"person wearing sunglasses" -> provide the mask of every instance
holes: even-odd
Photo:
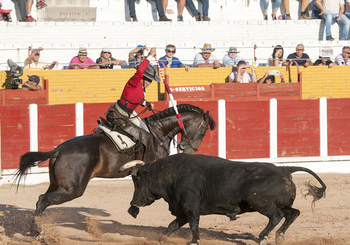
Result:
[[[188,71],[190,67],[184,64],[176,57],[174,57],[175,53],[176,53],[176,49],[175,45],[169,44],[168,44],[165,49],[166,55],[162,57],[160,57],[159,62],[160,67],[163,68],[163,63],[166,68],[185,68],[186,71]]]
[[[43,88],[39,85],[38,85],[40,81],[40,78],[36,75],[31,75],[33,76],[27,75],[28,76],[28,80],[25,82],[23,82],[22,86],[22,90],[30,90],[35,91],[40,90]]]
[[[350,53],[350,47],[348,46],[344,46],[342,49],[342,53],[336,56],[335,59],[335,63],[340,66],[349,65],[350,65],[350,57],[349,59]]]
[[[53,61],[50,66],[44,62],[40,60],[39,61],[40,55],[40,51],[41,51],[45,50],[41,47],[34,49],[30,46],[28,48],[28,58],[25,59],[24,64],[24,70],[49,70],[53,69],[56,64],[57,67],[58,63],[57,61]]]
[[[303,67],[311,66],[313,65],[309,57],[305,52],[304,54],[304,45],[302,44],[298,44],[296,48],[296,52],[288,55],[287,60],[282,62],[286,67],[290,62],[290,65],[295,66],[295,62],[292,61],[295,60],[299,66],[305,66]]]
[[[100,54],[100,57],[96,60],[96,64],[98,64],[100,65],[100,69],[113,69],[113,67],[114,65],[119,66],[123,64],[123,61],[119,60],[116,59],[112,57],[112,54],[110,49],[108,48],[103,48]]]
[[[199,67],[203,68],[207,67],[211,67],[215,69],[216,69],[222,66],[222,65],[214,55],[212,54],[215,50],[215,48],[212,48],[210,44],[205,43],[203,47],[202,49],[201,47],[202,52],[197,54],[196,55],[194,58],[193,67]]]

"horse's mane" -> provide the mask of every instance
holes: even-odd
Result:
[[[204,110],[198,107],[194,106],[190,104],[179,104],[181,105],[177,105],[178,112],[181,114],[181,113],[188,112],[196,112],[201,113],[204,117],[205,113]],[[166,117],[175,115],[175,111],[173,107],[170,107],[151,116],[153,118],[156,120],[158,120]],[[209,115],[209,124],[210,130],[214,130],[216,126],[216,124],[213,118]]]

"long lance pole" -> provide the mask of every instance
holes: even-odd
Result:
[[[157,66],[160,72],[163,79],[163,82],[165,86],[167,92],[169,96],[171,102],[176,114],[176,118],[179,120],[177,121],[181,129],[183,130],[184,134],[188,134],[187,133],[184,126],[183,122],[181,118],[181,114],[179,114],[179,113],[176,106],[175,107],[175,102],[169,86],[164,75],[160,66],[158,60],[156,56],[154,56]],[[164,67],[164,64],[163,65]]]

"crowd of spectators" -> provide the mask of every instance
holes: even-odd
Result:
[[[201,51],[194,56],[193,64],[189,65],[182,62],[180,58],[175,57],[176,51],[176,46],[172,44],[168,44],[165,49],[165,55],[159,58],[159,64],[161,68],[183,68],[189,72],[190,66],[202,68],[209,67],[216,69],[223,67],[232,67],[240,71],[249,68],[255,68],[242,57],[237,55],[240,51],[234,46],[229,47],[222,59],[222,64],[214,54],[215,50],[210,44],[205,43]],[[136,68],[144,59],[144,52],[149,50],[145,45],[139,45],[128,53],[128,64],[123,60],[114,58],[110,48],[104,47],[101,51],[99,56],[95,61],[88,57],[88,53],[87,49],[83,47],[79,48],[77,55],[72,58],[67,69],[119,69],[123,64],[123,68]],[[330,68],[334,66],[350,65],[350,46],[344,46],[341,54],[337,55],[334,62],[328,57],[319,56],[313,64],[305,50],[304,44],[298,44],[294,52],[289,54],[285,60],[284,55],[284,48],[280,45],[276,45],[273,49],[272,53],[267,59],[266,66],[272,67],[287,66],[293,66],[298,65],[299,67],[318,66],[326,65]],[[24,62],[24,70],[50,70],[58,66],[58,61],[53,61],[50,65],[40,60],[40,52],[45,50],[41,47],[34,49],[29,45],[28,52],[28,56]],[[239,76],[247,77],[249,75],[242,72],[235,81],[236,73],[230,74],[230,82],[243,80]],[[253,72],[253,78],[249,79],[243,78],[244,81],[255,81]]]

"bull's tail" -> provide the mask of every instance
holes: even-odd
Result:
[[[42,162],[50,158],[56,151],[57,150],[52,150],[54,151],[44,152],[28,152],[21,156],[20,159],[19,167],[15,173],[14,178],[13,184],[17,184],[17,189],[18,189],[20,181],[21,180],[23,176],[25,176],[30,168],[33,167],[37,166]]]
[[[310,182],[305,183],[305,184],[307,188],[307,193],[303,195],[305,197],[309,195],[310,195],[313,197],[312,206],[313,207],[315,202],[323,197],[325,197],[326,193],[325,195],[326,186],[319,176],[311,170],[307,168],[301,167],[285,167],[287,168],[289,173],[293,173],[299,171],[303,171],[308,173],[315,177],[319,182],[322,186],[321,188],[314,185],[310,184]]]

